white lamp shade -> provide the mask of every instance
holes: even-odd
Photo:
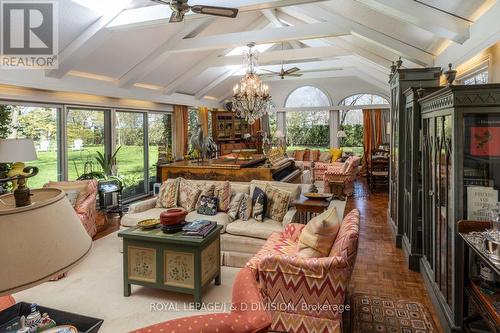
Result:
[[[284,133],[280,130],[277,130],[275,133],[275,137],[278,138],[283,138],[285,137]]]
[[[33,205],[17,208],[12,194],[0,196],[0,296],[20,291],[29,288],[67,271],[86,257],[92,246],[92,240],[85,230],[69,201],[61,189],[51,188],[31,190]]]
[[[337,132],[337,138],[345,138],[347,136],[345,131],[341,130]]]
[[[30,161],[37,160],[37,156],[33,140],[31,139],[0,139],[0,163],[6,163],[25,162]]]

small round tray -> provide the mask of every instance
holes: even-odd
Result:
[[[309,199],[314,200],[327,200],[331,198],[332,196],[331,194],[321,193],[304,193],[304,196]]]
[[[152,229],[156,227],[160,224],[160,220],[158,219],[148,219],[146,220],[140,221],[137,225],[143,229]]]

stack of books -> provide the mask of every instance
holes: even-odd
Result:
[[[185,224],[183,228],[182,228],[184,237],[185,236],[200,238],[204,238],[216,227],[216,223],[214,222],[209,221],[205,220],[195,220],[195,221]]]

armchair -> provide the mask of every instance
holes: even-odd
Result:
[[[329,256],[321,258],[305,258],[296,255],[298,250],[298,239],[305,225],[288,224],[282,234],[273,234],[255,257],[246,265],[254,271],[258,281],[266,304],[272,311],[271,331],[299,333],[342,332],[342,315],[350,278],[354,265],[357,252],[359,232],[359,210],[353,210],[345,217]]]
[[[350,156],[344,163],[336,162],[330,165],[326,171],[325,171],[323,180],[324,184],[324,193],[332,193],[331,185],[338,183],[342,183],[342,191],[345,196],[351,196],[354,191],[354,182],[357,176],[359,164],[361,159],[357,156]]]
[[[271,317],[265,308],[258,287],[251,270],[247,268],[243,268],[238,273],[233,287],[232,298],[232,309],[231,313],[220,313],[194,316],[186,318],[181,318],[154,325],[134,331],[133,333],[182,332],[227,333],[231,332],[248,333],[263,333],[267,332],[271,324]]]
[[[59,182],[50,182],[44,185],[44,187],[55,187],[67,191],[76,189],[86,194],[79,196],[75,203],[74,207],[75,211],[89,235],[93,237],[97,234],[96,215],[96,206],[97,188],[98,182],[94,179],[90,180],[75,181]]]

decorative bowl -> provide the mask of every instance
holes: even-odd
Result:
[[[160,223],[165,226],[166,225],[177,225],[183,223],[185,218],[187,214],[187,211],[181,208],[173,208],[165,211],[160,214]]]
[[[60,325],[43,331],[43,332],[50,333],[78,333],[78,332],[77,328],[71,325]]]
[[[315,193],[307,192],[309,193],[304,193],[304,196],[309,199],[314,200],[327,200],[331,198],[332,196],[331,194],[323,193]]]
[[[139,222],[138,225],[140,227],[143,229],[150,229],[154,228],[160,224],[160,220],[158,219],[148,219]]]

